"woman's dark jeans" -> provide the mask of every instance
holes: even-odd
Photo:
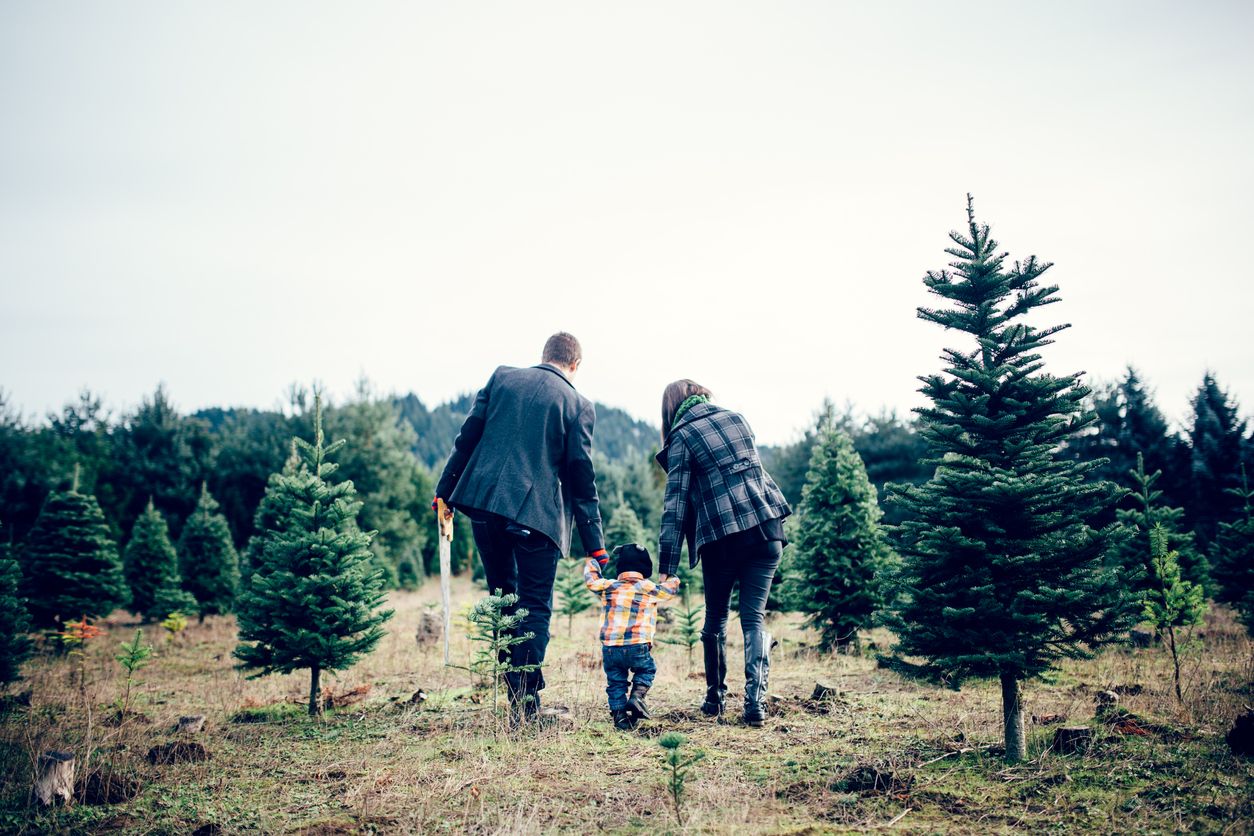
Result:
[[[769,591],[781,559],[783,544],[777,539],[730,547],[724,540],[708,544],[701,550],[701,562],[706,604],[702,637],[709,639],[723,639],[728,618],[733,585],[739,582],[739,610],[742,630],[746,635],[761,628],[766,608]]]

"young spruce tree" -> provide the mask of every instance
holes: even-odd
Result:
[[[795,586],[789,602],[800,611],[808,614],[807,625],[819,630],[824,651],[852,646],[860,651],[859,630],[870,627],[872,616],[883,608],[894,557],[878,522],[881,515],[873,485],[849,435],[828,416],[821,423],[811,457],[798,513],[796,550],[790,580]]]
[[[131,591],[131,610],[149,620],[160,620],[174,611],[191,612],[195,602],[182,591],[178,565],[178,558],[170,538],[166,520],[151,501],[136,520],[124,553],[124,572]]]
[[[196,609],[202,621],[206,615],[227,613],[231,610],[239,581],[239,558],[232,541],[227,521],[219,511],[219,505],[202,482],[202,490],[196,509],[186,522],[178,543],[178,553],[183,586],[196,600]]]
[[[1042,286],[1038,280],[1050,266],[1031,257],[1008,268],[987,227],[978,225],[968,196],[968,233],[951,232],[952,270],[930,271],[923,281],[930,292],[951,303],[947,308],[919,308],[919,317],[970,337],[969,346],[944,350],[945,373],[920,377],[932,406],[918,409],[935,473],[926,484],[896,489],[910,517],[895,531],[898,548],[904,559],[901,600],[895,621],[901,654],[925,657],[924,670],[956,687],[969,677],[997,677],[1001,682],[1006,759],[1013,762],[1026,758],[1020,683],[1049,670],[1060,657],[1082,657],[1126,630],[1137,614],[1115,571],[1103,561],[1110,534],[1094,530],[1086,521],[1114,501],[1115,486],[1088,478],[1095,464],[1064,460],[1059,445],[1093,420],[1081,408],[1086,393],[1079,373],[1058,377],[1043,372],[1039,352],[1066,324],[1039,329],[1022,320],[1035,309],[1056,301],[1057,286]]]
[[[372,533],[362,532],[355,523],[361,506],[351,481],[329,482],[337,466],[328,459],[345,444],[343,440],[325,446],[320,401],[315,404],[314,442],[295,437],[292,454],[282,473],[272,475],[257,514],[257,531],[249,545],[252,574],[237,601],[240,641],[234,653],[243,668],[255,670],[257,676],[274,672],[287,673],[300,669],[310,669],[309,714],[321,713],[320,673],[345,669],[374,648],[384,633],[382,626],[394,613],[377,609],[384,600],[384,580],[369,549]]]
[[[31,654],[32,644],[29,636],[30,620],[24,601],[19,596],[20,572],[17,562],[11,557],[9,545],[3,538],[4,531],[0,527],[0,686],[19,679],[22,662]]]
[[[1232,489],[1232,493],[1241,504],[1241,515],[1236,521],[1220,524],[1213,550],[1214,558],[1213,576],[1216,586],[1216,599],[1233,606],[1250,634],[1254,636],[1254,491],[1250,491],[1248,477],[1244,465],[1241,470],[1242,485],[1240,489]]]
[[[1185,579],[1204,588],[1209,577],[1208,563],[1195,548],[1193,532],[1184,530],[1183,509],[1162,506],[1163,491],[1156,487],[1162,472],[1146,473],[1143,455],[1138,452],[1135,466],[1128,475],[1135,488],[1130,495],[1131,507],[1117,509],[1117,518],[1121,527],[1113,551],[1117,563],[1123,570],[1125,583],[1144,599],[1146,592],[1157,588],[1152,561],[1151,534],[1159,526],[1167,540],[1167,549],[1172,552]]]
[[[80,617],[102,617],[127,604],[130,597],[118,552],[102,512],[94,497],[77,492],[77,478],[69,491],[51,493],[46,501],[19,555],[23,574],[22,593],[36,627],[60,627],[63,621]]]

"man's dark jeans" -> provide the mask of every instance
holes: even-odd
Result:
[[[524,609],[528,612],[517,628],[517,634],[535,633],[530,640],[514,645],[510,650],[512,665],[519,666],[543,663],[549,638],[554,582],[561,554],[556,544],[540,534],[527,531],[511,521],[495,515],[472,520],[473,535],[483,563],[489,590],[494,593],[498,589],[504,594],[516,593],[520,599],[508,612]],[[539,670],[533,673],[509,678],[511,690],[533,694],[545,686]]]
[[[633,644],[620,646],[603,646],[603,667],[606,675],[609,710],[614,711],[627,708],[627,693],[629,685],[629,674],[634,674],[631,684],[651,687],[656,673],[656,668],[649,644]]]
[[[725,633],[733,586],[739,582],[739,605],[741,628],[746,635],[761,627],[765,613],[770,587],[781,559],[783,545],[780,541],[771,540],[745,544],[730,544],[718,540],[702,549],[701,562],[706,606],[702,637],[721,638]]]

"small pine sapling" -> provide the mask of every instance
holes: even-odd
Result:
[[[167,632],[171,641],[176,639],[188,625],[188,618],[181,612],[176,610],[168,615],[160,624]]]
[[[1167,637],[1167,646],[1173,662],[1175,691],[1178,702],[1183,703],[1181,680],[1180,654],[1189,646],[1193,627],[1202,621],[1207,608],[1202,586],[1182,579],[1178,552],[1168,549],[1168,531],[1160,524],[1156,524],[1150,533],[1153,584],[1148,591],[1144,603],[1146,617],[1155,629]],[[1184,632],[1178,637],[1177,630]]]
[[[574,571],[559,572],[554,586],[559,600],[557,614],[566,617],[568,621],[568,637],[572,634],[574,617],[587,611],[593,607],[595,602],[586,587],[581,566]]]
[[[525,609],[513,609],[519,600],[516,594],[503,594],[499,588],[494,593],[479,600],[470,611],[469,618],[471,626],[470,638],[480,646],[469,666],[461,667],[475,676],[489,681],[492,689],[492,713],[498,717],[501,679],[507,674],[530,672],[539,669],[539,665],[514,665],[511,660],[510,648],[535,638],[532,632],[518,634],[514,632],[529,612]]]
[[[704,610],[704,606],[693,606],[686,587],[683,596],[683,608],[678,610],[674,626],[668,633],[659,637],[660,642],[685,647],[687,651],[688,674],[692,674],[694,667],[694,647],[701,642],[701,629]]]
[[[121,653],[114,657],[127,672],[124,694],[119,702],[118,716],[119,723],[125,722],[129,708],[135,672],[148,664],[153,652],[153,647],[142,643],[142,627],[136,631],[133,641],[121,643]]]
[[[671,798],[676,814],[677,822],[682,826],[684,822],[682,804],[686,783],[691,777],[692,767],[706,756],[702,750],[692,750],[689,755],[683,749],[688,739],[682,734],[675,732],[668,732],[659,737],[659,744],[664,750],[663,763],[667,769],[666,788]]]

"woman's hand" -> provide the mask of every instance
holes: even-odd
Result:
[[[660,581],[660,582],[664,583],[669,579],[670,575],[663,573],[659,575]]]

